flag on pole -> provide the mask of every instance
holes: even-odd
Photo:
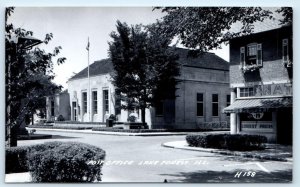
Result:
[[[90,43],[89,44],[89,39],[88,37],[88,41],[86,49],[87,50],[89,51]]]

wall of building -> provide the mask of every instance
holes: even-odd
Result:
[[[71,116],[71,120],[74,120],[74,110],[71,103],[75,102],[77,103],[78,119],[77,121],[88,122],[86,121],[105,122],[107,116],[111,114],[115,114],[114,101],[113,95],[115,91],[114,87],[111,83],[109,74],[102,75],[90,77],[90,97],[88,93],[89,86],[89,82],[87,78],[77,79],[68,81],[68,91],[70,95]],[[92,108],[92,104],[91,106],[92,100],[91,91],[97,91],[97,113],[93,113]],[[109,110],[108,112],[104,111],[103,90],[108,90]],[[83,102],[82,93],[87,91],[87,113],[83,112]],[[90,118],[88,114],[90,109]]]
[[[219,122],[224,121],[229,122],[229,116],[221,112],[227,105],[227,95],[230,95],[229,84],[229,72],[227,71],[186,67],[184,67],[180,79],[182,80],[178,86],[176,102],[176,106],[175,110],[176,116],[175,124],[176,124],[175,128],[188,129],[199,128],[199,125],[204,122]],[[203,93],[204,107],[204,113],[203,117],[197,117],[197,93]],[[212,115],[212,94],[218,94],[218,110],[219,115],[216,117]]]
[[[287,68],[283,62],[283,39],[288,39],[288,55],[290,60],[293,61],[292,34],[292,27],[286,27],[278,29],[250,35],[234,39],[230,41],[230,86],[232,89],[232,95],[238,99],[247,99],[249,100],[257,98],[292,97],[292,81],[293,77],[292,72],[292,68]],[[287,143],[292,141],[288,137],[292,136],[292,108],[270,108],[271,113],[269,119],[246,119],[242,116],[249,115],[255,115],[255,113],[231,113],[231,132],[234,133],[260,134],[266,136],[270,142],[281,142],[285,139],[282,136],[283,131],[288,140]],[[262,45],[262,59],[263,65],[259,70],[251,72],[244,73],[241,69],[242,64],[241,63],[240,47],[244,46],[245,47],[251,43],[257,43]],[[240,90],[246,87],[249,88],[253,88],[254,94],[250,97],[240,97]],[[282,113],[285,113],[285,123],[282,119]],[[245,128],[245,125],[250,127],[252,124],[254,128]],[[262,115],[267,116],[266,111]]]
[[[60,115],[64,116],[64,120],[70,120],[70,104],[69,106],[70,101],[70,97],[68,93],[66,92],[63,93],[55,94],[54,96],[50,96],[46,97],[46,119],[49,121],[53,121],[58,119],[56,118]],[[54,101],[54,115],[51,115],[51,101]]]
[[[249,84],[259,84],[264,83],[266,84],[274,82],[289,82],[292,78],[291,72],[283,65],[282,56],[282,39],[289,38],[289,47],[290,59],[292,56],[292,41],[291,28],[288,27],[282,30],[278,30],[259,33],[254,35],[250,35],[246,37],[234,39],[230,41],[230,87],[237,87],[246,86]],[[245,46],[250,43],[262,43],[262,53],[263,67],[259,69],[259,71],[244,74],[240,68],[241,67],[240,60],[240,47]]]

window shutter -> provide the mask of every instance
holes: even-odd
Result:
[[[240,47],[240,64],[241,66],[245,66],[245,47]]]
[[[262,66],[263,65],[262,62],[262,44],[257,44],[257,64],[258,66]]]
[[[288,60],[288,39],[283,39],[282,46],[282,58],[284,63],[286,63]]]

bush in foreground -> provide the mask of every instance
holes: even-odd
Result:
[[[265,148],[264,142],[265,144],[267,141],[267,137],[259,135],[237,134],[233,135],[229,134],[209,134],[211,135],[204,134],[200,135],[196,134],[192,135],[188,135],[186,136],[186,140],[189,145],[194,147],[215,148],[221,149],[236,150],[241,151],[256,150],[260,150]]]
[[[88,161],[103,161],[105,157],[105,151],[97,147],[86,144],[75,142],[49,142],[42,144],[33,146],[29,148],[28,155],[29,170],[32,176],[33,182],[88,182],[101,181],[101,172],[102,164],[90,165]]]
[[[6,174],[11,173],[15,173],[26,172],[28,171],[27,158],[27,151],[28,147],[24,147],[26,146],[22,147],[10,147],[5,149],[6,154],[5,155],[5,172]]]

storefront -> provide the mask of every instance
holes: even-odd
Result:
[[[292,93],[292,85],[287,83],[285,84],[280,84],[258,85],[232,89],[232,97],[237,96],[231,104],[231,105],[224,109],[224,113],[231,113],[231,133],[234,134],[238,133],[259,134],[266,136],[269,142],[288,144],[292,144],[292,108],[293,104]]]

